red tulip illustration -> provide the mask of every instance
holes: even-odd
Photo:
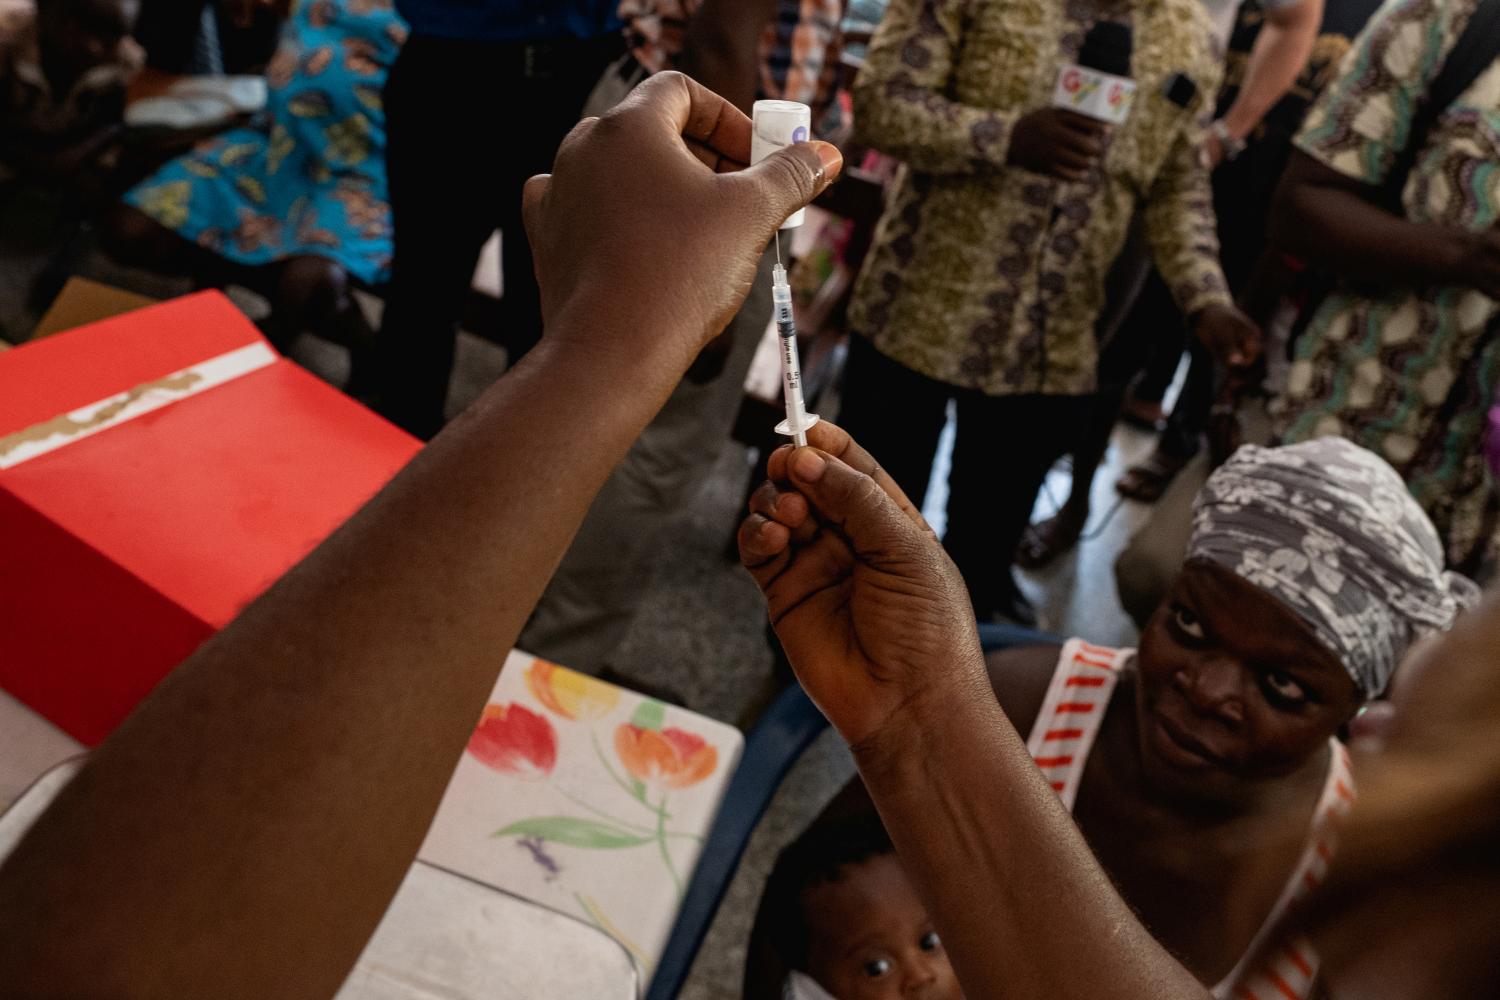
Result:
[[[530,779],[546,778],[556,765],[558,750],[557,736],[550,722],[543,716],[520,705],[491,703],[485,707],[481,720],[468,743],[467,751],[484,764],[500,772]]]

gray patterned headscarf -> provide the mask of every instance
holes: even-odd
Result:
[[[1277,448],[1243,446],[1211,476],[1196,498],[1189,555],[1216,563],[1271,594],[1301,617],[1347,668],[1362,693],[1371,698],[1381,693],[1406,649],[1421,635],[1450,627],[1459,611],[1478,600],[1478,588],[1466,578],[1444,570],[1444,551],[1434,527],[1393,468],[1378,456],[1342,438],[1326,437]]]

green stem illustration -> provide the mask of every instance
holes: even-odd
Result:
[[[554,784],[553,788],[561,795],[580,807],[597,816],[621,827],[642,834],[650,835],[660,832],[647,825],[621,819]],[[701,835],[683,832],[665,831],[665,837],[691,840],[701,844],[705,838]]]
[[[590,734],[593,747],[599,760],[615,783],[632,798],[651,808],[645,798],[643,789],[631,787],[615,769],[603,752],[596,732],[591,731]]]
[[[604,819],[621,827],[643,834],[651,834],[655,832],[650,826],[621,819],[554,784],[553,788],[570,801],[598,817]]]
[[[674,884],[679,900],[685,895],[685,887],[681,876],[678,872],[672,858],[668,847],[665,826],[667,815],[665,808],[667,800],[667,795],[664,791],[659,805],[655,810],[658,818],[657,827],[657,841],[661,855]]]

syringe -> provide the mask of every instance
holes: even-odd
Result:
[[[818,415],[806,413],[803,395],[800,362],[795,325],[792,312],[792,294],[780,253],[779,230],[799,227],[805,219],[805,210],[800,209],[788,218],[776,232],[776,262],[773,268],[772,298],[775,321],[779,335],[786,418],[774,428],[778,433],[790,436],[799,447],[808,445],[807,431],[819,421]],[[753,105],[751,162],[755,163],[777,150],[810,139],[811,112],[807,105],[789,101],[761,100]]]
[[[796,330],[792,310],[792,297],[786,271],[780,261],[778,232],[776,240],[776,262],[772,269],[773,281],[772,296],[775,321],[779,337],[786,417],[775,429],[778,433],[791,436],[797,446],[806,446],[808,442],[806,432],[819,421],[818,415],[806,413],[803,394],[800,361]]]

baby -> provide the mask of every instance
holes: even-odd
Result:
[[[785,1000],[911,1000],[962,1000],[959,985],[940,941],[884,830],[872,819],[859,819],[810,830],[783,851],[766,885],[766,905],[776,953],[790,973],[784,988]]]

